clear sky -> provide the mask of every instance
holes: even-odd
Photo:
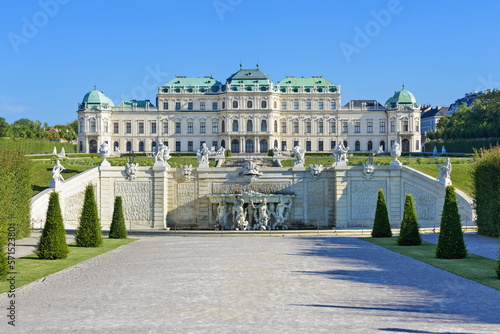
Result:
[[[341,87],[343,105],[352,99],[375,99],[383,103],[403,84],[415,95],[419,103],[447,106],[467,92],[485,88],[500,88],[500,24],[498,20],[500,2],[496,0],[468,1],[397,0],[343,1],[338,0],[304,1],[276,0],[208,0],[162,1],[45,0],[35,1],[3,0],[0,27],[0,115],[10,123],[20,118],[43,121],[51,125],[68,123],[76,119],[77,105],[94,84],[117,104],[124,99],[150,99],[154,104],[158,86],[167,82],[175,75],[200,76],[211,75],[223,82],[243,64],[243,68],[255,68],[256,64],[276,82],[288,75],[305,76],[321,75]]]

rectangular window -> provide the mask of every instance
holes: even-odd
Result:
[[[360,123],[361,122],[357,121],[355,123],[355,133],[359,133],[361,132],[360,129]]]
[[[416,144],[415,148],[416,146],[416,151],[420,151],[419,142],[419,140],[416,140]]]
[[[286,110],[286,102],[281,102],[281,108],[282,110]]]
[[[138,125],[138,132],[139,134],[143,134],[144,132],[144,124],[143,122],[139,122]]]
[[[294,109],[297,109],[295,110],[299,109],[299,102],[294,102]]]
[[[331,102],[331,108],[332,110],[336,109],[336,102],[332,101],[334,102]]]
[[[323,108],[324,110],[324,104],[322,101],[318,103],[318,109],[322,110]]]
[[[188,110],[193,110],[193,102],[188,102]]]
[[[104,125],[104,132],[107,133],[108,133],[108,129],[109,131],[108,126],[108,122],[105,122]]]
[[[419,129],[419,125],[417,124],[416,123],[415,130],[417,132],[421,131]]]
[[[212,147],[215,147],[216,149],[217,145],[217,141],[212,141]]]
[[[306,133],[311,133],[311,122],[306,122]]]
[[[79,130],[80,128],[79,132],[82,133],[84,132],[83,128],[84,124],[85,123],[81,122],[79,124]]]
[[[168,110],[168,102],[164,102],[163,104],[163,108],[164,110]]]
[[[113,124],[114,130],[112,131],[116,134],[119,133],[119,124],[118,122],[114,122]]]
[[[156,122],[152,122],[151,125],[151,132],[152,134],[156,134],[157,132],[157,124]]]
[[[193,152],[193,141],[188,141],[188,152]]]
[[[311,141],[306,141],[306,151],[310,152],[312,149],[311,145]]]
[[[318,144],[318,150],[320,151],[324,151],[324,143],[323,141],[319,141]]]
[[[324,124],[321,120],[319,123],[318,121],[318,133],[324,133]]]
[[[294,132],[295,133],[299,133],[299,122],[293,122]]]
[[[206,123],[204,122],[200,122],[200,133],[206,133]]]
[[[92,132],[96,132],[96,122],[95,120],[91,120],[90,123],[90,131]]]
[[[369,121],[368,123],[367,121],[367,133],[373,133],[373,122]]]
[[[336,146],[336,141],[331,141],[331,145],[330,150],[334,150]]]
[[[205,110],[205,102],[200,102],[200,110]]]
[[[217,102],[213,102],[212,105],[212,110],[217,110],[218,108],[218,103]]]
[[[395,132],[396,130],[395,121],[391,121],[390,124],[390,130],[391,132]]]
[[[287,149],[286,141],[282,141],[281,144],[281,149],[282,151],[286,151]]]
[[[188,122],[188,129],[187,133],[193,133],[193,122]]]
[[[386,125],[385,121],[380,121],[379,126],[379,132],[381,133],[385,133],[386,131]]]
[[[286,134],[286,122],[281,122],[281,133]]]
[[[218,122],[212,122],[212,133],[218,133]]]
[[[299,146],[299,141],[294,141],[293,144],[294,148],[295,147]]]
[[[348,133],[348,123],[347,121],[343,121],[342,124],[342,132],[344,133]]]
[[[331,126],[330,132],[332,133],[336,133],[336,122],[337,121],[333,120],[331,121],[330,122],[330,128]]]
[[[306,109],[311,109],[311,102],[307,101],[306,104]]]
[[[163,133],[168,133],[168,121],[164,121],[163,126]]]
[[[390,144],[391,142],[391,148],[394,146],[395,142],[395,140],[391,140]]]
[[[181,132],[181,122],[176,122],[175,125],[175,133],[176,133],[180,134]]]
[[[405,132],[409,131],[409,124],[408,120],[403,120],[402,125],[402,131],[407,131]]]
[[[126,125],[126,133],[130,134],[132,132],[131,127],[131,122],[127,122]]]
[[[179,141],[174,142],[176,143],[176,152],[181,152],[181,142]]]
[[[175,106],[175,110],[181,110],[181,103],[180,102],[176,102]]]

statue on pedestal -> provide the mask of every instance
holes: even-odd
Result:
[[[300,145],[298,145],[294,147],[293,152],[295,159],[294,167],[304,167],[305,157],[305,152],[301,152],[301,150]]]
[[[349,150],[349,147],[345,147],[343,143],[341,142],[340,142],[332,154],[332,157],[335,159],[334,166],[347,166],[347,162],[348,162],[347,158],[347,154]]]
[[[451,185],[452,183],[450,177],[450,176],[452,169],[450,158],[448,157],[443,165],[438,164],[437,166],[440,172],[440,174],[438,178],[438,181],[446,186]]]
[[[391,150],[391,156],[395,158],[394,159],[390,164],[392,166],[400,166],[402,165],[400,161],[398,159],[401,155],[401,150],[400,145],[396,142],[392,145]]]
[[[267,201],[265,197],[260,205],[259,203],[256,207],[253,201],[251,201],[251,207],[255,210],[254,213],[254,217],[256,221],[256,224],[254,224],[253,229],[255,229],[266,230],[267,228],[268,222],[270,218],[269,215],[269,211],[267,205]]]
[[[203,143],[201,149],[197,151],[197,156],[199,167],[208,167],[209,160],[208,158],[210,151],[206,145],[206,143]]]

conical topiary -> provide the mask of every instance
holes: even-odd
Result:
[[[54,191],[50,195],[45,224],[36,250],[37,256],[42,259],[62,259],[67,257],[69,250],[66,240],[66,233],[64,228],[63,219],[60,206],[58,193]]]
[[[440,232],[436,252],[436,257],[446,259],[457,259],[466,258],[467,252],[463,236],[461,225],[461,221],[456,200],[455,192],[453,186],[448,186],[446,189],[446,193],[440,225]]]
[[[372,231],[372,237],[392,237],[392,233],[386,204],[383,191],[381,188],[378,192],[378,196],[375,216],[374,223]]]
[[[122,206],[122,197],[118,196],[115,199],[114,208],[111,226],[110,227],[109,238],[123,239],[127,238],[127,233]]]
[[[400,235],[397,241],[399,245],[404,246],[419,245],[423,242],[420,235],[416,212],[413,198],[411,194],[407,194],[406,197],[403,216],[403,219],[401,224]]]
[[[101,233],[101,229],[98,215],[97,206],[95,199],[93,186],[90,183],[86,188],[84,202],[79,223],[76,233],[76,243],[78,247],[99,247],[103,241]]]

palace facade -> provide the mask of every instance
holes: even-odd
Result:
[[[111,100],[95,88],[85,95],[78,109],[79,132],[78,137],[80,152],[89,153],[97,152],[100,144],[106,141],[115,152],[152,152],[161,143],[169,146],[173,152],[195,152],[205,143],[216,148],[223,147],[235,153],[267,153],[270,148],[277,147],[281,150],[289,150],[298,145],[307,152],[331,152],[338,143],[342,142],[353,152],[383,151],[388,153],[392,143],[400,143],[403,152],[417,152],[421,151],[420,134],[420,107],[412,93],[404,89],[396,92],[383,105],[375,100],[351,100],[343,106],[341,100],[341,88],[319,75],[307,78],[288,76],[276,84],[259,69],[244,69],[240,67],[239,71],[233,74],[223,83],[210,76],[195,78],[177,76],[159,88],[155,105],[148,100],[124,101],[115,106]]]

